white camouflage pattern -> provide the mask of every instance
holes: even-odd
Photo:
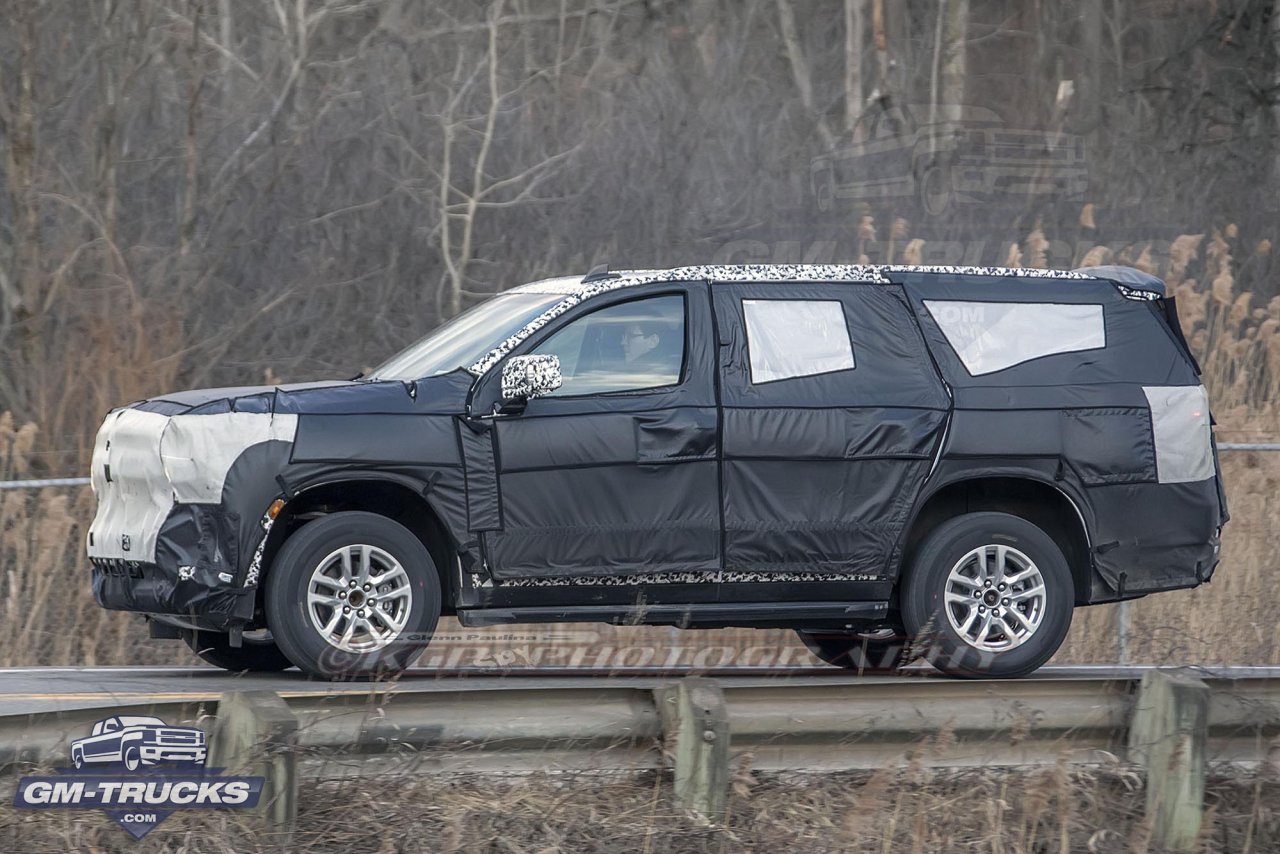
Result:
[[[755,265],[709,265],[681,267],[665,270],[624,271],[585,283],[572,277],[557,277],[526,284],[512,290],[518,293],[565,293],[565,298],[544,312],[468,368],[469,373],[479,376],[488,371],[523,341],[556,318],[582,302],[595,296],[621,288],[666,281],[756,282],[846,282],[890,284],[892,273],[935,273],[959,275],[1071,279],[1090,280],[1096,278],[1079,272],[1020,268],[926,265],[759,264]]]
[[[614,586],[631,586],[661,584],[783,582],[812,582],[873,581],[880,580],[875,576],[863,574],[854,574],[802,572],[782,572],[720,571],[719,570],[657,573],[623,576],[565,576],[504,580],[497,584],[502,587]]]
[[[501,393],[504,400],[527,399],[559,389],[563,383],[559,357],[553,354],[537,354],[518,357],[511,360],[504,369],[501,379]]]

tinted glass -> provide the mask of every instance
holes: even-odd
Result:
[[[549,396],[564,396],[626,391],[674,385],[679,382],[684,358],[685,332],[684,296],[670,295],[643,299],[603,308],[579,318],[553,335],[532,352],[536,354],[553,354],[559,357],[563,381],[561,389]]]
[[[479,304],[442,325],[430,334],[390,359],[371,373],[371,378],[408,381],[445,373],[472,365],[544,311],[564,298],[562,293],[511,293],[499,295]]]

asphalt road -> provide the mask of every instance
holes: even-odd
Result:
[[[635,688],[649,688],[694,671],[661,671],[645,668],[611,670],[555,668],[432,670],[411,670],[393,683],[348,682],[338,683],[312,680],[295,671],[271,674],[234,674],[212,668],[126,667],[45,667],[0,669],[0,716],[154,703],[214,701],[225,692],[262,689],[288,696],[323,696],[442,691],[477,691],[520,688],[538,689],[624,683]],[[894,676],[858,676],[830,667],[775,669],[743,667],[697,672],[741,686],[787,682],[798,685],[945,679],[929,668],[913,669]],[[1150,667],[1048,666],[1026,679],[1132,679]],[[1223,678],[1280,678],[1280,667],[1215,667],[1191,669],[1202,675]]]

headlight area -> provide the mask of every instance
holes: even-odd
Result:
[[[166,416],[125,410],[102,430],[100,453],[95,453],[94,481],[99,487],[99,509],[89,544],[95,599],[105,608],[182,617],[184,621],[223,632],[253,619],[255,590],[244,583],[243,572],[262,533],[257,519],[275,495],[274,482],[259,496],[258,471],[270,451],[273,465],[284,462],[297,428],[297,415],[260,413],[220,413]],[[120,431],[120,416],[146,430]]]

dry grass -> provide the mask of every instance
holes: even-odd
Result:
[[[1089,770],[1064,767],[994,772],[884,771],[826,775],[760,775],[740,770],[733,783],[728,817],[723,825],[705,825],[673,806],[669,775],[539,775],[512,779],[421,777],[303,785],[295,849],[316,852],[376,851],[381,852],[441,851],[524,852],[850,852],[1095,852],[1146,851],[1149,832],[1143,821],[1144,790],[1140,776],[1121,766]],[[272,836],[250,827],[244,816],[228,813],[175,814],[139,844],[98,812],[20,812],[0,806],[0,848],[33,853],[75,850],[102,852],[251,852],[272,850]],[[1280,784],[1271,778],[1212,777],[1209,784],[1201,850],[1255,852],[1280,850]]]

